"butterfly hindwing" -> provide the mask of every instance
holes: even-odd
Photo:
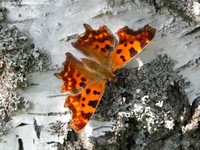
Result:
[[[84,128],[84,127],[88,122],[90,118],[95,111],[98,104],[104,92],[105,88],[106,81],[95,81],[91,83],[79,94],[77,95],[72,95],[68,96],[65,103],[65,107],[68,107],[72,113],[72,118],[69,124],[70,127],[76,131],[79,131]]]
[[[148,25],[147,25],[142,28],[136,31],[135,31],[131,29],[126,26],[118,30],[117,34],[118,34],[119,39],[119,43],[118,45],[112,53],[111,55],[110,62],[112,69],[113,72],[118,69],[119,69],[125,65],[126,64],[139,53],[141,52],[146,45],[150,43],[150,42],[153,38],[155,34],[156,30]]]

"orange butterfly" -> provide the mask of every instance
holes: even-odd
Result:
[[[94,112],[105,90],[106,82],[115,78],[115,71],[121,68],[125,65],[145,47],[152,40],[155,35],[156,30],[148,25],[136,31],[131,29],[126,26],[118,30],[117,34],[119,38],[119,43],[113,34],[109,30],[105,25],[100,27],[98,30],[94,30],[88,25],[84,23],[85,30],[86,30],[84,34],[78,37],[76,41],[72,43],[73,47],[74,47],[90,57],[88,58],[82,58],[81,61],[77,59],[70,53],[66,53],[66,60],[63,64],[63,68],[61,72],[54,75],[63,80],[63,83],[61,88],[61,92],[70,92],[70,94],[67,98],[64,106],[69,108],[72,113],[72,119],[68,125],[77,132],[84,128],[88,122],[90,118]]]

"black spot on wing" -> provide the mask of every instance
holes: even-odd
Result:
[[[137,40],[141,43],[143,39],[140,37],[141,38],[137,38]]]
[[[149,40],[152,40],[155,35],[155,31],[150,31],[152,32],[148,32],[148,36],[147,36]]]
[[[90,89],[86,89],[86,94],[88,94],[92,91]]]
[[[137,52],[132,46],[129,50],[130,54],[130,57],[132,57],[136,55],[137,53]]]
[[[105,49],[106,49],[110,51],[114,50],[113,49],[113,47],[108,44],[105,45]]]
[[[84,88],[85,86],[86,88],[86,84],[84,82],[80,82],[79,85],[79,86]]]
[[[85,82],[87,80],[83,77],[82,76],[81,81]]]
[[[81,98],[81,94],[77,95],[77,98],[80,99]]]
[[[92,115],[92,113],[84,113],[82,110],[81,112],[81,116],[85,119],[89,120]]]
[[[105,48],[101,48],[102,53],[103,52],[106,52],[106,49]]]
[[[93,92],[94,95],[100,95],[100,92],[99,92],[95,90]]]
[[[119,49],[115,52],[118,54],[120,54],[122,51],[122,49]]]
[[[127,61],[126,60],[124,56],[122,54],[120,57],[123,62]]]
[[[76,76],[78,77],[82,74],[79,73],[77,73]]]
[[[99,46],[97,45],[95,45],[95,49],[98,49]]]
[[[98,104],[98,100],[90,100],[88,103],[88,105],[94,108],[96,108],[97,104]]]
[[[119,44],[123,44],[125,41],[124,40],[120,40],[119,43]]]
[[[137,31],[133,31],[133,30],[127,27],[126,30],[126,32],[127,34],[135,36],[135,35],[139,34]]]

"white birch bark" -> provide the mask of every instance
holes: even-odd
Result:
[[[31,102],[33,107],[26,112],[14,115],[10,121],[5,125],[9,128],[8,134],[1,136],[0,149],[12,150],[19,149],[21,143],[24,150],[36,150],[58,149],[52,146],[58,142],[63,143],[67,130],[61,130],[57,129],[55,134],[51,134],[53,130],[49,129],[49,123],[59,121],[68,122],[71,116],[67,109],[63,107],[65,96],[55,97],[49,97],[60,94],[61,81],[56,78],[53,74],[57,72],[56,68],[61,68],[64,61],[66,52],[70,52],[74,55],[79,58],[83,56],[71,46],[74,36],[84,32],[83,23],[90,24],[93,28],[97,28],[102,25],[107,25],[114,34],[122,26],[128,26],[136,30],[148,24],[157,29],[156,36],[148,47],[140,54],[137,57],[145,64],[155,59],[158,54],[166,54],[177,62],[174,68],[179,70],[181,74],[191,82],[190,86],[186,91],[189,99],[189,103],[193,103],[194,99],[200,96],[200,69],[199,65],[200,55],[200,18],[200,4],[197,2],[188,3],[188,8],[181,9],[177,11],[172,7],[173,3],[165,6],[164,1],[154,1],[158,3],[149,3],[137,0],[135,1],[128,0],[124,1],[120,0],[70,0],[62,0],[58,1],[54,0],[21,0],[20,2],[8,1],[0,1],[1,6],[7,8],[9,12],[7,15],[7,23],[9,27],[16,26],[19,30],[27,35],[31,42],[40,49],[50,54],[52,60],[51,69],[45,72],[37,72],[30,74],[30,80],[36,84],[25,90],[17,91]],[[92,119],[85,129],[86,137],[91,136],[97,137],[104,134],[104,131],[110,131],[113,122],[97,122]],[[137,60],[132,60],[127,67],[138,67]],[[96,132],[91,130],[97,128],[102,126],[105,126]],[[88,147],[92,147],[91,143],[87,142],[87,138],[85,143]],[[38,135],[36,131],[40,131]],[[58,136],[58,130],[60,133]]]

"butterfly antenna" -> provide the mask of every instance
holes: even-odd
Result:
[[[65,97],[69,95],[70,94],[57,94],[59,95],[55,95],[47,96],[47,98],[52,98],[56,97],[65,96]]]

